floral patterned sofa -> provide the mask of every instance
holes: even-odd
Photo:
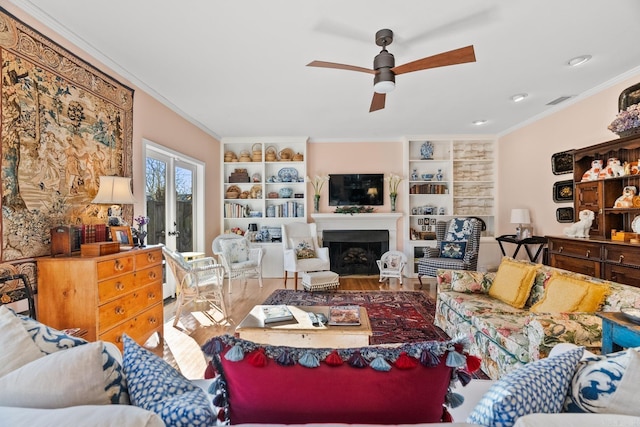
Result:
[[[595,311],[618,311],[626,306],[640,308],[640,288],[625,285],[525,261],[517,261],[505,256],[497,272],[487,272],[452,270],[438,270],[437,279],[438,288],[435,324],[451,336],[468,335],[471,341],[470,353],[482,358],[482,370],[493,379],[497,379],[518,366],[546,357],[553,346],[564,342],[579,345],[594,353],[600,352],[602,334],[601,319],[596,315]],[[491,289],[505,262],[534,270],[532,286],[523,295],[523,305],[521,309],[492,296]],[[573,282],[591,285],[601,290],[601,300],[588,312],[576,310],[552,309],[571,299],[576,292],[569,293]],[[532,306],[543,304],[546,292],[551,294],[551,278],[568,281],[569,285],[563,287],[553,286],[554,291],[565,288],[565,294],[549,295],[550,310],[531,310]],[[598,292],[584,292],[590,296]]]

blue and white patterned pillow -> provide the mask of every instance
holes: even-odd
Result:
[[[562,408],[570,382],[576,367],[585,350],[581,346],[567,352],[530,363],[509,373],[495,383],[482,398],[467,419],[468,423],[497,427],[511,427],[519,417],[532,413],[558,413]]]
[[[471,233],[472,232],[475,219],[467,218],[459,219],[461,218],[455,218],[450,221],[448,229],[444,240],[449,241],[466,241]]]
[[[220,239],[220,245],[226,259],[231,263],[243,262],[249,260],[249,250],[247,242],[245,239]]]
[[[467,242],[465,241],[442,241],[440,245],[440,256],[444,258],[458,259],[462,259],[464,258]]]
[[[41,351],[46,354],[50,354],[62,350],[88,343],[84,339],[72,336],[60,331],[47,326],[25,315],[16,314],[21,321],[23,326]]]
[[[89,343],[86,340],[66,334],[62,331],[47,326],[30,317],[16,313],[12,311],[20,321],[22,325],[35,344],[43,353],[47,355]],[[103,346],[102,353],[102,366],[105,377],[105,390],[109,397],[112,404],[129,404],[129,399],[126,382],[122,368],[118,360]]]
[[[128,336],[123,335],[124,343],[124,368],[128,384],[131,403],[160,415],[167,426],[204,426],[215,425],[216,417],[204,391],[192,383],[162,359],[139,345]]]
[[[564,412],[593,413],[607,413],[612,399],[628,366],[630,358],[629,349],[611,354],[588,357],[578,363],[575,373],[571,381],[571,386],[564,404]],[[640,351],[640,346],[635,349]]]

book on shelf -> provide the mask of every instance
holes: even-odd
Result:
[[[261,313],[265,324],[279,322],[284,321],[293,320],[294,317],[292,313],[286,305],[266,305],[261,307]]]
[[[342,306],[331,306],[329,309],[329,325],[341,326],[346,325],[360,325],[360,307],[357,305],[344,305]]]

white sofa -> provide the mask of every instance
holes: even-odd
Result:
[[[111,343],[87,343],[54,330],[0,306],[0,409],[0,425],[14,426],[47,427],[76,425],[105,427],[110,426],[124,427],[135,426],[153,427],[165,425],[167,406],[156,394],[139,395],[135,388],[152,389],[136,369],[149,374],[154,382],[166,380],[173,389],[183,388],[186,404],[194,404],[194,393],[204,397],[203,403],[212,414],[217,415],[212,404],[212,395],[206,394],[212,380],[187,380],[169,366],[160,358],[126,341],[124,356]],[[553,427],[640,426],[640,418],[623,414],[613,415],[563,413],[554,415],[538,414],[522,416],[516,422],[515,427]],[[458,385],[455,391],[464,397],[464,404],[449,410],[455,423],[424,424],[426,426],[472,426],[466,420],[477,404],[498,381],[486,380],[473,380],[465,387]],[[640,356],[636,360],[631,357],[635,352],[626,351],[606,356],[586,355],[573,377],[569,392],[584,388],[581,382],[593,380],[588,375],[588,369],[602,371],[602,363],[614,362],[628,371],[640,372]],[[130,395],[141,403],[146,399],[149,410],[126,404],[109,404],[117,401],[124,403]],[[549,358],[577,348],[569,343],[555,346]],[[118,391],[115,379],[127,373],[127,389]],[[36,346],[47,355],[37,355],[29,345],[29,341]],[[210,422],[190,425],[215,425],[215,417]],[[626,389],[620,379],[616,385],[619,390]],[[638,374],[630,379],[636,387]],[[181,400],[179,395],[173,395],[174,403]],[[158,399],[149,406],[149,398]],[[635,404],[629,411],[639,411]],[[79,353],[78,357],[69,357],[74,353]],[[598,396],[598,403],[602,402],[602,396]]]

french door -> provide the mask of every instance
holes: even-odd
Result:
[[[203,165],[198,162],[178,153],[145,141],[145,149],[146,215],[150,218],[147,227],[149,244],[164,244],[169,248],[183,252],[203,251],[203,244],[200,231],[203,223],[203,215],[200,190]]]

